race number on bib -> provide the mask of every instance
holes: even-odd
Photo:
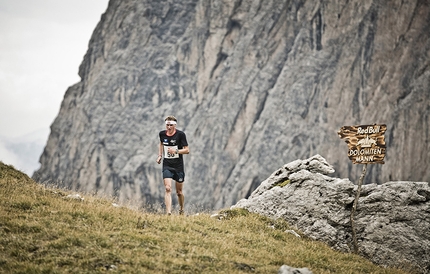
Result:
[[[176,152],[176,149],[179,147],[175,146],[164,146],[164,158],[166,159],[170,159],[179,158],[179,154],[174,153],[170,153],[168,152],[168,148],[173,148]]]

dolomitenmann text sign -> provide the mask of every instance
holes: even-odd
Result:
[[[343,126],[338,133],[339,137],[345,140],[348,146],[348,158],[355,164],[376,164],[374,163],[384,164],[384,160],[386,148],[384,134],[386,130],[386,124],[374,125],[347,126]]]

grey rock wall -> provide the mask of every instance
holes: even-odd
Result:
[[[373,165],[368,169],[367,183],[380,183],[397,180],[430,181],[429,119],[430,61],[430,7],[426,1],[345,1],[217,0],[213,1],[191,0],[111,0],[89,42],[88,50],[79,69],[81,80],[66,91],[59,113],[52,125],[48,142],[40,158],[41,168],[33,175],[34,179],[86,191],[118,196],[120,201],[140,204],[162,202],[163,190],[160,168],[155,162],[157,154],[157,132],[164,128],[163,118],[173,113],[179,120],[178,128],[187,132],[191,153],[185,156],[186,168],[185,196],[187,204],[212,208],[226,207],[249,195],[271,172],[275,166],[319,153],[336,167],[336,176],[358,180],[361,168],[348,162],[346,144],[335,134],[341,126],[379,123],[387,124],[386,142],[387,152],[384,165]]]
[[[353,252],[352,230],[350,219],[357,186],[347,179],[334,178],[326,175],[335,171],[320,154],[305,160],[297,160],[287,164],[275,171],[252,193],[248,199],[242,199],[231,208],[244,208],[252,212],[264,215],[273,218],[283,218],[296,227],[309,237],[326,243],[335,249],[345,252]],[[380,265],[402,267],[410,270],[414,268],[421,273],[430,273],[430,202],[430,182],[388,182],[380,185],[372,184],[364,185],[360,193],[354,218],[359,254]]]

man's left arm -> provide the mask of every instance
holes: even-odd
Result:
[[[179,149],[178,149],[177,153],[180,154],[189,154],[189,147],[187,146],[183,146],[183,148]]]

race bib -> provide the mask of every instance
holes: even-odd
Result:
[[[164,146],[164,158],[166,159],[170,159],[179,158],[179,154],[173,153],[168,153],[168,148],[173,148],[175,151],[178,147],[176,146]]]

